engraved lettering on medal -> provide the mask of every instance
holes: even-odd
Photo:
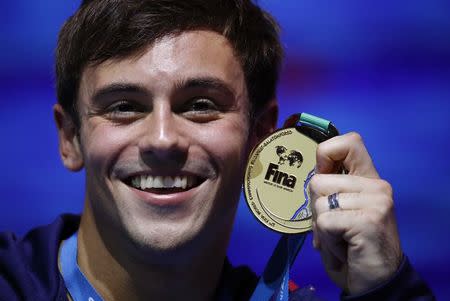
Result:
[[[250,177],[249,175],[246,179],[247,188],[247,192],[249,200],[253,200],[252,192],[251,188],[251,184]],[[251,164],[248,168],[248,174],[250,175],[252,171],[253,167]]]
[[[252,208],[253,208],[255,213],[259,216],[260,216],[261,220],[268,224],[269,226],[274,227],[277,225],[273,222],[271,220],[261,213],[261,212],[258,208],[254,201],[252,201],[251,204]]]
[[[259,216],[261,214],[260,211],[254,201],[252,201],[251,203],[253,210],[254,208],[255,214],[256,212]]]
[[[277,164],[271,163],[270,163],[265,176],[265,180],[270,181],[277,184],[293,189],[295,186],[297,180],[295,176],[294,175],[290,175],[281,171],[278,170],[279,166]]]

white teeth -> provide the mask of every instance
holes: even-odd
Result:
[[[180,182],[180,186],[178,187],[182,187],[180,188],[186,189],[187,185],[187,177],[181,177]]]
[[[146,176],[142,175],[140,176],[136,176],[131,179],[131,185],[136,188],[143,190],[149,188],[180,188],[184,189],[189,188],[195,185],[196,181],[196,177],[192,176],[174,176],[176,177],[168,176],[152,176],[150,175]]]
[[[140,186],[143,190],[144,189],[147,187],[146,184],[146,178],[145,176],[141,176],[140,179]]]
[[[163,177],[159,176],[156,176],[155,178],[154,176],[153,183],[152,187],[146,187],[149,188],[164,188]]]
[[[181,187],[181,178],[178,176],[177,175],[174,179],[174,181],[173,186],[176,187]]]
[[[168,176],[166,176],[163,181],[164,185],[165,188],[169,188],[174,187],[174,181],[172,177]]]
[[[153,186],[153,181],[154,181],[153,177],[145,177],[147,178],[146,181],[146,187],[149,188]]]

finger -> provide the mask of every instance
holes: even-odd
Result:
[[[323,260],[325,264],[329,269],[338,270],[341,266],[343,264],[347,261],[347,244],[342,238],[330,235],[326,232],[320,232],[320,236],[322,241],[321,253]]]
[[[378,178],[379,176],[374,166],[371,158],[366,148],[360,135],[354,132],[343,135],[334,137],[319,144],[316,155],[317,164],[316,167],[318,173],[337,173],[342,166],[348,171],[350,175],[355,175],[372,178]]]
[[[334,232],[328,230],[328,228],[323,226],[318,226],[316,222],[314,236],[318,242],[319,248],[321,255],[323,261],[326,267],[327,271],[337,271],[341,269],[347,258],[347,244],[340,235],[334,235]]]
[[[373,192],[381,190],[381,186],[385,184],[385,181],[377,179],[371,179],[363,177],[357,176],[348,175],[328,174],[315,174],[311,179],[308,185],[308,188],[312,198],[329,195],[333,193],[340,192]]]
[[[320,240],[318,232],[316,226],[315,220],[313,218],[312,224],[313,240],[312,239],[313,246],[316,250],[320,250],[321,248],[320,244]]]
[[[345,290],[348,285],[346,277],[341,276],[346,274],[347,265],[346,264],[346,248],[345,243],[342,244],[335,247],[331,248],[327,245],[325,245],[320,249],[320,253],[323,263],[328,274],[333,280],[337,285]]]
[[[312,204],[311,208],[314,215],[317,216],[325,212],[332,210],[354,210],[361,209],[361,206],[366,202],[361,202],[361,199],[366,199],[370,197],[361,196],[361,193],[337,193],[337,201],[340,207],[335,209],[330,209],[329,201],[327,196],[323,196],[316,199]]]
[[[350,231],[358,231],[361,224],[364,225],[363,216],[362,210],[329,210],[318,215],[315,220],[316,224],[316,228],[320,238],[322,244],[327,244],[326,240],[331,237],[338,237],[344,239],[347,237],[346,233]]]
[[[320,197],[314,201],[311,205],[312,212],[314,217],[316,217],[322,214],[331,210],[341,211],[348,210],[365,210],[369,209],[373,211],[376,211],[382,214],[393,210],[393,203],[392,198],[390,198],[386,195],[374,193],[338,193],[337,196],[338,200],[339,208],[334,209],[330,209],[330,205],[329,203],[328,196]]]

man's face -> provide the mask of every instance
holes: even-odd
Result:
[[[107,61],[97,66],[89,67],[83,72],[79,90],[78,107],[81,121],[80,136],[80,155],[86,171],[86,195],[98,227],[112,237],[119,239],[127,238],[133,246],[155,251],[174,250],[187,245],[197,246],[230,231],[238,199],[245,160],[254,138],[249,132],[249,102],[242,68],[226,38],[212,31],[190,31],[174,36],[168,36],[154,43],[140,56]]]

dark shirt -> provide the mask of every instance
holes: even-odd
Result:
[[[0,301],[63,301],[67,301],[67,289],[58,267],[58,257],[59,247],[62,241],[68,238],[77,231],[80,220],[79,216],[66,214],[59,217],[51,224],[31,230],[24,238],[20,239],[11,233],[0,233]],[[417,274],[405,256],[403,261],[398,271],[390,280],[371,291],[358,296],[341,296],[341,300],[351,301],[392,300],[407,300],[422,301],[435,300],[430,290],[423,280]],[[221,300],[249,300],[259,278],[247,267],[239,267],[235,268],[226,260],[217,292],[216,299]],[[320,300],[310,288],[299,288],[291,292],[289,299],[293,301],[315,301]]]

